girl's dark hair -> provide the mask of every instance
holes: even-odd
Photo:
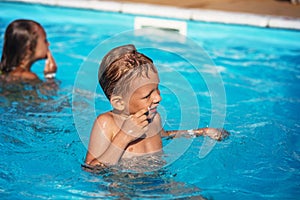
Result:
[[[34,21],[30,20],[19,19],[14,21],[9,24],[5,32],[3,49],[2,54],[0,66],[0,72],[6,74],[13,70],[15,67],[19,66],[26,56],[29,56],[29,58],[34,55],[37,42],[38,35],[37,33],[38,27],[42,27],[40,24]],[[29,49],[32,53],[31,55],[27,55]]]

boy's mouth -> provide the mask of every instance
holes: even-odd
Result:
[[[148,107],[148,116],[152,114],[158,113],[157,112],[157,106],[153,106],[155,107]]]
[[[149,123],[152,122],[153,119],[157,112],[157,106],[153,107],[148,107],[148,112],[147,117],[148,115],[148,121]]]
[[[156,113],[157,111],[157,106],[154,107],[150,108],[152,107],[148,107],[149,114],[150,113]]]

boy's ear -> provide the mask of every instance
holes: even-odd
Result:
[[[120,96],[112,96],[110,100],[110,102],[114,109],[118,110],[119,111],[123,111],[125,108],[125,104],[123,98]]]

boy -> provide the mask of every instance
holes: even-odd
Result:
[[[99,82],[105,94],[111,103],[113,110],[99,115],[95,121],[91,133],[89,145],[85,163],[90,166],[99,166],[103,167],[117,164],[120,159],[152,153],[158,152],[162,150],[162,141],[160,137],[187,133],[197,135],[207,135],[215,139],[220,140],[228,135],[227,131],[210,128],[206,128],[186,131],[164,131],[161,124],[161,119],[159,113],[157,113],[157,107],[162,99],[158,88],[159,82],[158,72],[151,59],[137,51],[133,45],[126,45],[112,49],[103,59],[99,71]]]

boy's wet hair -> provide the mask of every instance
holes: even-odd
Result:
[[[29,58],[34,55],[38,37],[38,32],[37,34],[38,28],[36,27],[43,27],[39,23],[32,20],[19,19],[10,23],[7,28],[5,32],[3,50],[1,59],[0,68],[1,73],[7,74],[7,73],[11,72],[14,68],[19,66],[24,59],[26,59],[26,56],[29,56]],[[31,50],[31,55],[28,55],[28,50]]]
[[[148,71],[151,70],[156,73],[158,73],[151,59],[143,54],[139,53],[136,49],[134,45],[129,44],[129,45],[120,46],[113,49],[103,58],[100,66],[98,76],[100,84],[104,92],[108,99],[110,99],[112,95],[124,95],[128,90],[130,86],[131,81],[135,78],[141,76],[148,76]]]

